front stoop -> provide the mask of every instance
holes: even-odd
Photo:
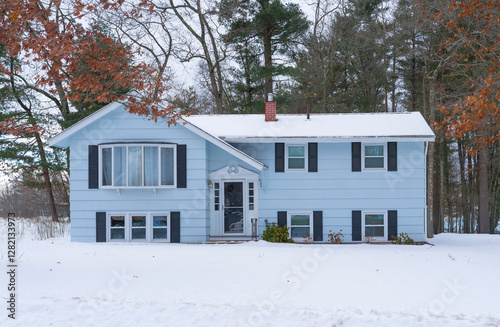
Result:
[[[250,236],[212,236],[209,241],[203,243],[206,244],[237,244],[245,242],[253,241],[257,241]]]

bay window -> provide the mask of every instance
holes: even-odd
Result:
[[[123,187],[176,187],[176,157],[175,145],[171,144],[113,144],[113,145],[100,145],[101,155],[100,170],[101,186],[118,188]]]

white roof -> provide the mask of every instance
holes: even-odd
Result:
[[[263,115],[195,115],[184,118],[188,122],[213,135],[230,142],[271,142],[275,140],[290,139],[296,140],[305,139],[319,139],[323,142],[344,142],[352,140],[375,139],[387,140],[404,139],[410,139],[414,141],[433,141],[435,137],[433,132],[423,117],[419,112],[409,112],[405,113],[371,113],[367,114],[361,113],[337,114],[311,114],[309,121],[305,114],[297,115],[277,115],[277,122],[266,122]]]

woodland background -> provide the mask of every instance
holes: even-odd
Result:
[[[127,111],[172,123],[184,114],[223,113],[264,113],[264,94],[274,92],[279,113],[304,113],[308,105],[312,113],[420,111],[435,131],[437,141],[430,145],[428,153],[428,205],[429,235],[446,231],[464,233],[494,233],[500,217],[500,3],[494,0],[328,0],[308,0],[304,2],[273,0],[146,0],[136,1],[80,0],[36,1],[11,0],[0,3],[0,153],[2,173],[10,178],[0,191],[0,217],[12,211],[23,217],[51,216],[54,221],[69,216],[68,152],[47,146],[47,139],[112,101],[124,101]]]

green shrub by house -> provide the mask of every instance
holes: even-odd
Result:
[[[406,233],[400,233],[400,236],[396,237],[392,236],[393,240],[392,243],[395,244],[405,244],[409,245],[410,244],[414,244],[414,240]]]
[[[289,228],[285,226],[283,227],[277,226],[275,222],[270,225],[268,224],[263,232],[262,239],[269,242],[288,243],[293,243],[293,241],[289,236]]]

